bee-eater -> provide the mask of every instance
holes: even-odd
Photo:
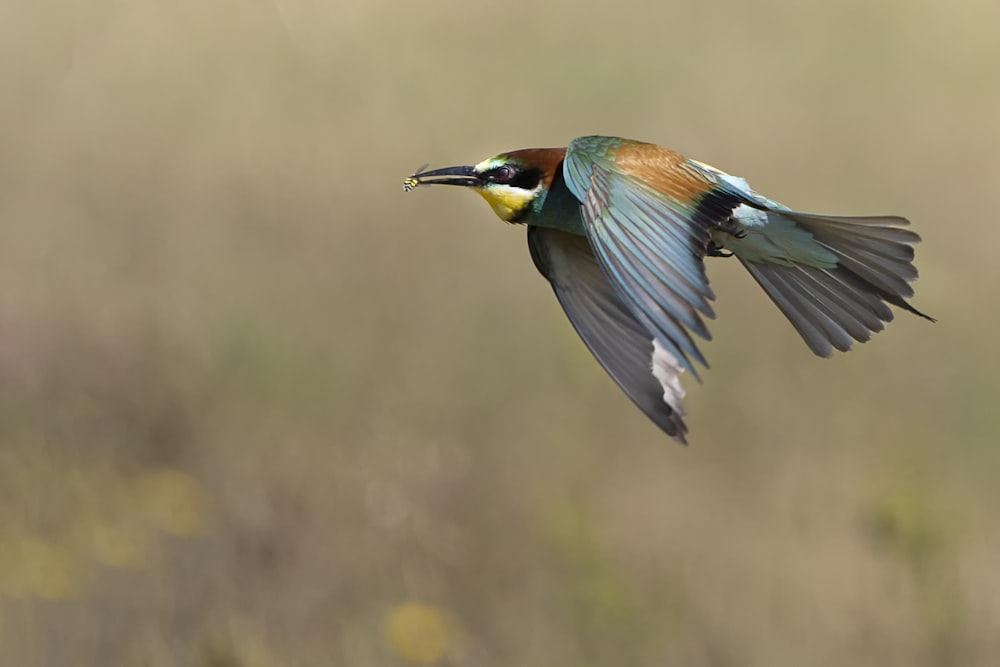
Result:
[[[701,316],[714,317],[704,257],[737,257],[817,355],[825,357],[851,348],[853,340],[864,342],[894,317],[888,303],[931,320],[907,302],[918,273],[912,262],[919,235],[904,228],[909,222],[898,216],[854,217],[822,215],[794,211],[753,191],[746,181],[657,145],[615,137],[591,136],[574,139],[567,148],[523,149],[497,155],[478,164],[417,172],[404,181],[405,191],[426,183],[465,186],[482,195],[502,221],[526,225],[530,254],[537,269],[550,282],[558,300],[584,343],[626,394],[663,431],[683,443],[686,435],[680,378],[685,369],[698,376],[693,360],[708,367],[691,334],[711,338]]]

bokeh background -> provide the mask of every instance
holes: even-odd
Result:
[[[577,2],[346,2],[342,0],[7,0],[0,5],[0,664],[15,666],[288,666],[996,665],[1000,659],[1000,384],[996,195],[1000,178],[1000,10],[988,0]],[[748,178],[758,190],[800,209],[851,214],[903,213],[921,235],[916,305],[941,320],[935,325],[904,314],[873,342],[829,361],[816,359],[735,261],[713,260],[709,269],[719,300],[704,385],[687,384],[691,447],[677,447],[643,418],[591,359],[528,258],[523,230],[499,223],[478,197],[445,188],[402,193],[401,179],[422,164],[469,164],[507,149],[556,145],[593,132],[654,141]]]

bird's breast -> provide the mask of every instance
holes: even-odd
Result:
[[[542,202],[540,207],[531,211],[516,222],[560,230],[584,236],[586,232],[581,214],[581,204],[567,187],[562,175],[562,169],[560,168]]]

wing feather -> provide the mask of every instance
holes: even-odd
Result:
[[[667,434],[684,443],[687,430],[683,417],[682,399],[684,395],[679,379],[684,370],[674,357],[654,344],[653,337],[648,328],[637,320],[612,287],[597,261],[586,237],[548,228],[528,227],[529,248],[536,267],[549,280],[559,301],[578,334],[607,372],[636,405]]]
[[[565,183],[580,202],[585,229],[598,262],[635,319],[653,334],[665,351],[674,356],[697,377],[692,359],[708,366],[690,333],[709,340],[710,336],[701,316],[715,317],[710,301],[714,298],[705,272],[704,259],[712,225],[725,219],[731,211],[721,204],[713,213],[718,221],[699,216],[698,201],[713,185],[707,178],[694,182],[698,175],[680,167],[675,153],[645,144],[640,144],[642,152],[663,151],[663,165],[674,165],[678,176],[661,190],[628,171],[609,152],[615,139],[587,137],[573,141],[567,150],[564,168]],[[698,188],[687,202],[679,199],[680,193]],[[660,175],[665,184],[672,175],[670,171]]]

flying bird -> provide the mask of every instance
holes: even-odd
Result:
[[[500,154],[477,164],[417,172],[404,180],[404,190],[431,184],[462,186],[481,194],[502,221],[526,225],[529,250],[536,268],[550,283],[557,298],[580,337],[615,382],[658,427],[681,443],[686,442],[681,376],[686,370],[698,378],[696,363],[708,366],[694,338],[711,339],[703,318],[715,318],[704,258],[735,256],[789,320],[813,352],[822,357],[850,349],[854,341],[864,342],[893,318],[892,305],[931,320],[907,302],[918,274],[913,262],[917,234],[905,228],[909,221],[899,216],[852,217],[796,212],[754,191],[746,181],[657,145],[615,137],[590,136],[574,139],[567,148],[524,149]]]

